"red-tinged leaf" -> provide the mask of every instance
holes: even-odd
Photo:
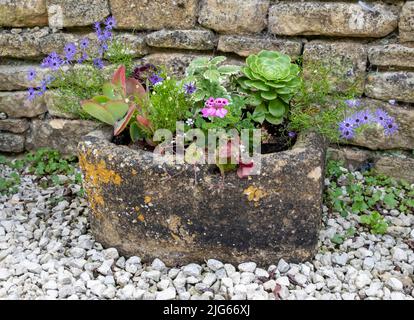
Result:
[[[237,176],[238,174],[239,178],[243,178],[248,177],[253,170],[254,166],[254,164],[253,162],[246,164],[240,162],[237,171]]]
[[[131,105],[125,117],[118,121],[114,124],[114,134],[115,136],[118,135],[125,129],[133,115],[134,111],[136,110],[135,105]]]
[[[150,122],[149,119],[146,118],[140,115],[137,115],[136,118],[139,123],[143,126],[147,128],[151,127],[150,126]]]
[[[118,87],[122,88],[123,94],[125,97],[126,93],[126,71],[125,66],[121,65],[114,74],[112,80],[112,84],[116,85]]]
[[[126,93],[127,97],[133,96],[138,98],[142,100],[146,95],[146,91],[139,81],[133,78],[127,78],[126,81]]]

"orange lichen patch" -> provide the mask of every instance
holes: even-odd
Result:
[[[152,198],[149,196],[145,196],[144,199],[145,204],[147,204],[151,203]]]
[[[101,160],[98,164],[90,163],[87,160],[85,155],[81,154],[79,157],[79,164],[84,174],[84,187],[87,193],[90,206],[93,214],[100,218],[101,214],[98,207],[102,207],[105,205],[104,198],[102,194],[102,189],[101,182],[106,184],[111,183],[117,185],[121,185],[122,179],[119,174],[112,170],[106,168],[106,164],[104,160]],[[90,150],[88,150],[86,155],[90,154]]]
[[[248,201],[252,201],[257,202],[267,194],[262,190],[254,186],[250,186],[244,190],[243,193],[243,194],[247,195],[247,197]]]
[[[139,214],[137,218],[140,222],[145,222],[145,218],[143,214]]]
[[[134,177],[137,173],[138,172],[134,169],[132,169],[132,175],[134,175]]]
[[[84,155],[80,155],[79,159],[79,163],[84,173],[86,180],[94,185],[96,185],[101,182],[104,183],[112,183],[118,185],[122,182],[122,177],[114,171],[106,168],[106,164],[104,160],[102,160],[97,164],[89,163]]]

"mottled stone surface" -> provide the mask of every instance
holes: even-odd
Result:
[[[251,54],[255,54],[263,50],[272,50],[279,51],[286,54],[290,56],[294,59],[298,57],[301,53],[302,46],[302,42],[299,40],[282,39],[270,37],[241,36],[227,35],[223,35],[219,37],[218,50],[224,52],[232,52],[238,54],[239,56],[246,57]]]
[[[39,86],[42,78],[45,73],[45,69],[43,69],[36,65],[0,65],[0,90],[2,91],[21,90],[26,88]],[[29,69],[34,69],[38,76],[34,81],[29,81],[27,76]]]
[[[119,42],[125,44],[126,47],[133,56],[134,57],[140,57],[145,55],[149,52],[145,40],[146,35],[142,33],[135,33],[133,34],[121,32],[119,33],[115,33],[114,35],[114,39]]]
[[[367,61],[367,50],[364,44],[349,41],[345,42],[326,41],[320,40],[316,40],[305,44],[303,59],[304,72],[305,78],[311,78],[314,71],[320,68],[329,69],[328,78],[336,91],[343,91],[353,87],[362,95],[364,88],[364,84]]]
[[[175,75],[179,76],[183,76],[187,67],[194,58],[200,57],[205,55],[194,54],[174,53],[155,53],[147,56],[143,59],[143,61],[151,63],[155,65],[163,65]]]
[[[62,111],[59,107],[59,102],[60,100],[57,94],[54,90],[47,90],[44,96],[44,99],[48,113],[51,117],[60,118],[71,119],[75,119],[79,118],[78,116],[71,113],[65,112]]]
[[[46,9],[46,0],[2,0],[0,3],[0,26],[13,27],[20,27],[43,26],[48,24],[48,21]]]
[[[23,135],[5,132],[0,132],[0,152],[4,152],[17,153],[24,151],[25,147],[25,136]]]
[[[236,34],[253,33],[258,33],[265,29],[267,24],[267,14],[269,6],[269,0],[246,0],[242,1],[236,0],[228,0],[224,1],[220,0],[201,0],[201,7],[198,20],[201,25],[221,33],[232,33]]]
[[[328,1],[321,2],[315,1],[308,2],[296,1],[276,1],[271,7],[269,11],[269,28],[270,32],[280,35],[316,35],[354,37],[383,37],[395,30],[398,24],[398,16],[399,10],[398,6],[383,4],[385,3],[369,3],[376,12],[376,13],[365,10],[357,3],[349,3],[340,1],[336,2]]]
[[[381,126],[365,129],[361,135],[357,135],[350,143],[356,145],[365,147],[374,150],[403,149],[410,150],[414,150],[414,108],[407,106],[406,107],[400,106],[394,106],[386,102],[372,99],[362,99],[362,106],[375,111],[375,109],[380,108],[384,110],[394,117],[399,127],[398,133],[386,137]]]
[[[27,95],[28,95],[26,91],[16,91],[14,92],[0,92],[0,112],[4,112],[8,117],[13,118],[21,118],[26,117],[31,118],[42,114],[47,111],[46,107],[42,98],[39,98],[33,101],[27,101]]]
[[[60,29],[64,27],[71,27],[92,25],[95,21],[101,21],[110,14],[109,8],[107,0],[47,0],[47,7],[49,26],[51,27]]]
[[[0,35],[0,57],[26,58],[31,58],[39,56],[41,52],[38,46],[38,38],[33,34],[29,33],[17,34],[13,34],[9,32],[2,32]]]
[[[402,9],[400,14],[399,27],[399,40],[402,42],[414,42],[414,1],[407,1],[404,5]]]
[[[116,247],[122,254],[140,256],[145,262],[157,257],[169,265],[206,261],[211,258],[237,263],[245,261],[254,261],[260,264],[272,263],[282,257],[294,261],[305,261],[315,254],[321,220],[322,193],[325,155],[323,144],[319,138],[312,136],[301,137],[292,150],[262,156],[262,173],[249,179],[239,179],[234,172],[226,175],[222,191],[218,191],[221,179],[219,173],[213,173],[208,165],[200,165],[195,185],[193,165],[180,165],[179,169],[172,165],[165,164],[161,166],[153,162],[152,153],[140,150],[133,150],[125,146],[118,146],[97,137],[88,137],[79,144],[80,167],[85,175],[84,184],[91,210],[90,222],[93,234],[105,246]],[[254,192],[249,201],[248,192]]]
[[[113,0],[109,0],[111,11],[113,15],[118,21],[118,28],[124,29],[147,30],[156,30],[165,28],[176,29],[186,29],[191,28],[195,25],[197,10],[197,0]]]
[[[414,158],[410,156],[393,154],[389,154],[382,152],[377,152],[349,147],[329,147],[327,153],[328,159],[343,161],[348,168],[352,170],[358,170],[363,164],[371,163],[377,172],[397,179],[403,179],[411,183],[414,183]]]
[[[414,72],[409,72],[401,71],[399,72],[372,72],[368,74],[365,89],[365,94],[369,97],[384,100],[394,99],[396,100],[408,102],[414,102]]]
[[[217,41],[215,36],[213,32],[208,30],[161,30],[149,34],[146,38],[147,45],[154,47],[169,48],[185,49],[204,50],[209,50],[214,49]]]
[[[0,120],[0,131],[5,131],[13,133],[22,133],[26,131],[29,127],[29,122],[25,119],[3,119],[5,120]]]
[[[75,155],[78,143],[82,138],[85,135],[102,125],[95,121],[59,119],[51,119],[47,120],[33,120],[31,123],[31,127],[26,142],[26,150],[35,150],[39,148],[46,147],[55,149],[66,155]]]
[[[377,46],[370,47],[368,52],[370,64],[383,67],[390,67],[410,68],[414,68],[414,47],[407,47],[403,45],[399,44],[389,44],[391,45]]]

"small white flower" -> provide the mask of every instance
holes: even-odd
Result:
[[[192,126],[194,124],[194,120],[190,118],[186,120],[186,123],[188,126]]]
[[[169,80],[171,79],[168,75],[166,79]]]
[[[130,101],[127,97],[125,100],[125,104],[126,102],[128,104]]]

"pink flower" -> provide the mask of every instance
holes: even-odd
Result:
[[[216,109],[213,107],[206,107],[201,110],[203,117],[207,117],[211,116],[214,117],[216,113]]]
[[[239,177],[240,178],[244,178],[248,176],[250,174],[254,167],[254,163],[252,162],[245,164],[240,161],[239,164],[239,166],[237,170],[237,174]]]
[[[228,110],[224,108],[219,108],[215,109],[215,116],[220,118],[224,118],[228,112]]]
[[[215,117],[224,118],[228,112],[228,110],[224,108],[225,105],[226,107],[229,103],[227,99],[223,98],[219,98],[213,99],[215,98],[211,97],[205,102],[205,107],[201,111],[203,115],[203,117]]]

